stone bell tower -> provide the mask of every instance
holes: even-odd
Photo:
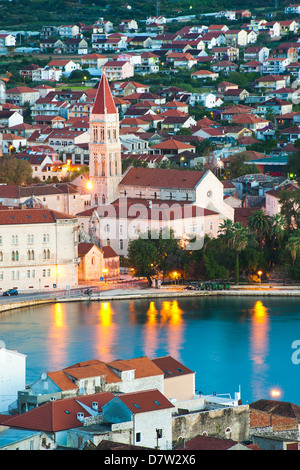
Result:
[[[92,184],[92,201],[95,205],[108,204],[118,198],[118,186],[122,177],[121,154],[121,146],[119,136],[119,116],[105,73],[103,72],[94,103],[90,116],[90,132],[89,155],[90,180]]]

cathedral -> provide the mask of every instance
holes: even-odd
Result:
[[[91,194],[93,207],[77,215],[81,227],[93,241],[97,240],[100,246],[111,246],[119,256],[126,256],[129,240],[149,231],[157,231],[170,227],[178,238],[184,240],[198,239],[203,240],[205,234],[216,238],[220,224],[225,219],[234,219],[234,209],[224,201],[223,185],[211,171],[201,171],[129,167],[122,175],[121,154],[121,145],[119,137],[119,115],[105,73],[103,73],[96,95],[90,118],[90,141],[89,145]],[[194,249],[200,248],[197,243]]]

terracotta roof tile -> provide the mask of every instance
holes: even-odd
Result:
[[[121,185],[139,186],[146,187],[173,188],[183,188],[190,189],[196,187],[205,174],[205,171],[189,171],[157,169],[155,168],[130,168],[130,169],[120,182]]]
[[[151,377],[152,376],[162,375],[162,370],[151,360],[146,356],[143,357],[125,360],[116,360],[108,363],[108,365],[115,368],[119,370],[130,370],[135,369],[135,378]]]
[[[116,108],[107,79],[105,73],[103,73],[101,79],[97,92],[92,111],[92,114],[116,114],[117,112]]]
[[[177,376],[181,376],[187,374],[193,374],[194,372],[188,368],[172,357],[170,356],[166,356],[162,357],[156,358],[152,360],[164,373],[164,378],[169,378]]]
[[[129,393],[127,394],[119,395],[119,399],[128,407],[131,412],[135,414],[140,413],[152,411],[156,411],[162,409],[173,408],[174,406],[162,393],[157,390],[148,390],[146,391]]]
[[[18,428],[33,429],[48,432],[56,432],[82,426],[82,422],[78,420],[77,415],[78,412],[84,413],[84,417],[92,416],[82,404],[92,408],[93,402],[98,402],[98,410],[101,410],[104,404],[111,400],[115,396],[107,391],[103,393],[81,396],[74,398],[68,398],[49,402],[31,410],[21,414],[12,416],[7,416],[7,420],[3,422],[4,425]]]

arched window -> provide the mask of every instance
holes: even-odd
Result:
[[[110,240],[111,239],[107,238],[107,246],[110,246]]]
[[[48,249],[46,255],[48,260],[49,258],[50,260],[50,250]]]
[[[4,252],[0,251],[0,261],[3,261],[3,253]]]
[[[123,239],[120,239],[120,250],[123,250],[124,246]]]

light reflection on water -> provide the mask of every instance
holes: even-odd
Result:
[[[266,298],[259,300],[252,298],[217,298],[180,298],[176,300],[137,300],[104,302],[60,303],[8,312],[0,316],[0,339],[6,343],[6,347],[27,355],[27,383],[36,380],[42,372],[57,370],[81,361],[97,358],[105,362],[147,355],[151,358],[170,354],[196,372],[196,388],[204,393],[234,393],[241,386],[243,403],[261,398],[271,398],[270,393],[275,386],[283,391],[281,399],[300,404],[299,370],[291,361],[291,343],[300,337],[298,299]]]

